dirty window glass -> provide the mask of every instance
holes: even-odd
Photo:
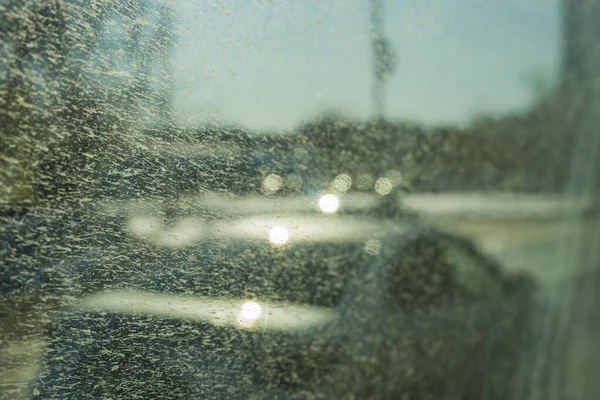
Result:
[[[495,271],[490,269],[489,265],[485,265],[485,261],[476,258],[476,256],[469,252],[469,248],[462,248],[455,243],[447,243],[445,250],[445,254],[449,263],[455,268],[457,282],[470,294],[478,296],[493,293],[498,293],[502,291],[502,287],[499,283],[494,275]]]
[[[599,207],[600,11],[597,0],[419,0],[241,1],[227,0],[1,0],[0,5],[0,399],[157,398],[279,398],[455,400],[597,399],[600,389],[594,374],[598,360]]]

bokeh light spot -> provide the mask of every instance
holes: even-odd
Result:
[[[287,229],[283,227],[279,226],[278,226],[271,228],[269,235],[269,239],[273,244],[278,245],[282,245],[286,243],[289,239],[289,233]]]
[[[259,304],[253,301],[249,301],[242,304],[240,309],[239,318],[240,325],[247,327],[253,325],[258,319],[261,316],[262,310]]]
[[[265,193],[270,194],[274,193],[279,190],[282,186],[283,184],[283,180],[279,175],[275,174],[269,174],[264,180],[262,184],[262,188]]]
[[[357,176],[356,183],[356,187],[360,190],[365,190],[370,189],[373,183],[373,179],[371,175],[367,174],[361,174]]]
[[[338,197],[332,194],[328,194],[321,196],[319,200],[319,209],[325,213],[333,213],[337,211],[339,207],[339,201]]]
[[[382,248],[382,245],[380,241],[375,239],[369,239],[365,244],[364,251],[369,254],[371,255],[375,255],[379,254]]]
[[[393,185],[391,180],[387,178],[379,178],[375,183],[375,190],[378,194],[382,195],[386,195],[390,193],[393,188]]]
[[[301,176],[297,174],[291,174],[286,178],[287,184],[290,188],[297,189],[301,187],[303,183],[303,180]]]
[[[394,187],[399,185],[403,183],[404,179],[403,176],[400,171],[396,170],[391,170],[387,172],[386,176],[391,182]]]
[[[350,188],[352,184],[352,179],[349,175],[345,174],[339,174],[334,180],[332,185],[334,190],[338,192],[345,192],[350,189]]]

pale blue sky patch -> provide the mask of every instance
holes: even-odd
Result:
[[[371,63],[368,32],[369,0],[290,1],[278,0],[249,1],[233,0],[201,2],[179,0],[176,4],[183,20],[178,22],[182,35],[175,54],[176,106],[185,122],[233,122],[257,129],[278,129],[287,128],[326,109],[339,111],[358,118],[367,118],[371,112]],[[398,69],[387,85],[387,113],[390,117],[419,119],[427,123],[462,123],[478,113],[502,113],[521,109],[531,101],[531,89],[525,80],[533,73],[554,77],[560,58],[560,0],[386,0],[385,31],[394,44],[399,57]]]

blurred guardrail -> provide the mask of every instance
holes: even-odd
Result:
[[[441,194],[414,194],[406,196],[403,201],[407,206],[431,217],[436,217],[470,219],[495,219],[499,220],[516,219],[548,219],[570,217],[574,217],[594,211],[595,205],[592,197],[579,197],[559,195],[517,194],[495,193],[443,193]]]
[[[599,205],[595,203],[592,196],[582,197],[559,195],[511,194],[499,193],[442,193],[438,194],[417,193],[400,196],[400,201],[407,207],[427,217],[444,219],[509,220],[532,219],[561,219],[567,217],[575,217],[600,211]],[[317,208],[319,196],[270,197],[264,196],[253,196],[242,198],[237,198],[214,194],[183,199],[190,212],[195,206],[217,209],[235,215],[242,215],[304,212]],[[367,209],[375,206],[379,195],[372,193],[355,193],[340,196],[340,207],[347,210]],[[140,202],[107,201],[103,203],[106,212],[113,213],[118,209],[134,209],[142,206]],[[151,204],[152,200],[147,200],[142,203]]]

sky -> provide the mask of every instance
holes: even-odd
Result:
[[[252,129],[287,129],[324,111],[333,111],[364,120],[372,114],[371,63],[369,36],[369,0],[210,0],[206,1],[174,0],[178,16],[179,39],[174,54],[176,93],[176,108],[183,122],[191,124],[216,122],[240,124]],[[386,115],[391,118],[416,120],[428,124],[446,124],[463,123],[477,115],[513,112],[525,108],[532,100],[532,76],[554,79],[560,63],[560,37],[561,23],[560,0],[383,0],[385,34],[392,42],[399,61],[396,71],[386,85]]]

